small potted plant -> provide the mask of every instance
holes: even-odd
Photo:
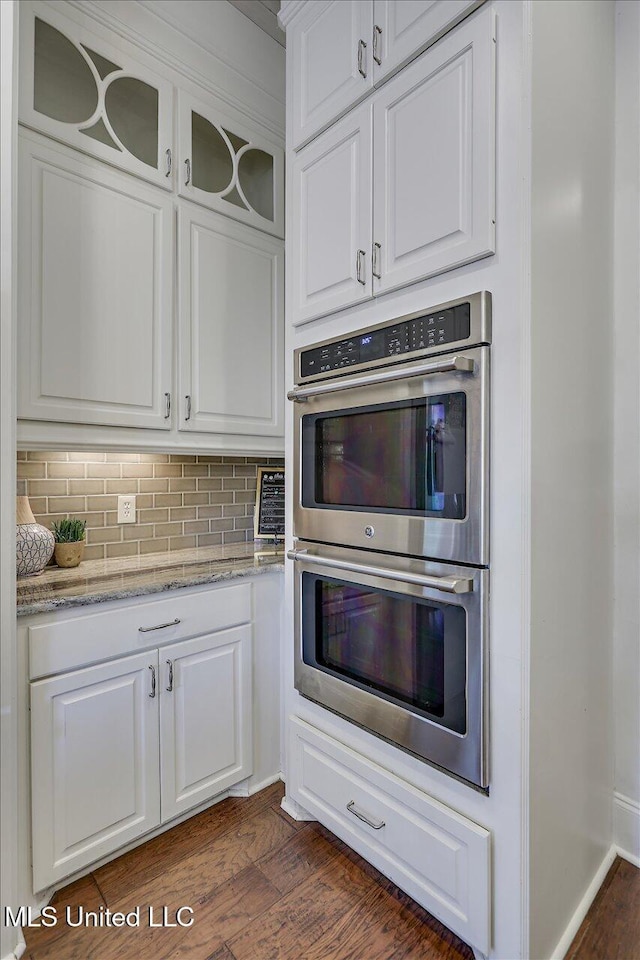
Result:
[[[67,518],[57,522],[53,521],[52,530],[55,541],[54,556],[56,564],[60,567],[66,568],[78,566],[82,559],[84,551],[86,522],[76,518]]]

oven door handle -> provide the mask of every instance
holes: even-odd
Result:
[[[454,356],[446,358],[434,360],[413,366],[403,367],[398,367],[378,373],[374,373],[351,380],[338,379],[312,386],[295,388],[287,394],[289,400],[297,402],[303,402],[312,397],[319,396],[357,387],[363,387],[415,377],[448,372],[473,373],[475,368],[474,360],[464,356]]]
[[[347,571],[363,575],[380,577],[409,583],[449,593],[458,594],[473,592],[473,578],[467,577],[446,576],[444,577],[415,574],[408,572],[391,570],[384,568],[327,558],[317,554],[309,554],[306,549],[298,550],[293,549],[287,553],[288,558],[295,561],[308,561],[314,564]]]

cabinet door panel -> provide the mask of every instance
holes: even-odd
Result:
[[[352,3],[341,0],[316,0],[292,26],[287,41],[291,51],[293,84],[291,88],[290,141],[295,150],[343,113],[359,99],[366,95],[372,84],[371,36],[373,8],[372,0],[358,0]]]
[[[22,123],[169,190],[173,186],[168,153],[172,149],[173,91],[171,84],[132,59],[122,48],[113,46],[47,5],[22,0],[20,12],[21,49],[20,54],[20,96],[19,117]]]
[[[374,240],[381,245],[381,279],[374,278],[374,293],[380,293],[464,264],[495,252],[494,23],[492,10],[464,24],[381,89],[374,104],[374,148],[376,159],[374,186]]]
[[[299,324],[315,317],[368,299],[371,295],[371,263],[370,259],[371,229],[372,138],[371,105],[365,105],[355,110],[302,151],[295,159],[292,173],[294,206],[292,254],[293,324]]]
[[[37,134],[21,134],[20,235],[19,417],[39,420],[166,428],[164,393],[170,391],[171,368],[172,252],[172,206],[170,198],[90,159],[80,159],[63,147],[47,145]]]
[[[180,306],[180,343],[181,397],[191,398],[181,404],[180,429],[222,433],[279,436],[283,434],[283,368],[282,345],[283,309],[283,243],[249,227],[234,223],[226,218],[194,207],[183,207],[179,212],[180,266],[182,279]]]
[[[399,69],[414,56],[434,42],[470,12],[481,4],[484,0],[374,0],[374,83],[377,83]]]
[[[34,887],[36,891],[69,875],[153,828],[161,822],[158,778],[158,699],[150,697],[151,667],[157,668],[157,653],[153,651],[31,684],[33,857]]]
[[[251,654],[251,627],[246,625],[165,648],[161,651],[163,683],[161,706],[162,786],[162,821],[166,820],[212,797],[250,775],[252,771]]]
[[[282,149],[248,127],[239,120],[227,115],[215,106],[197,100],[180,91],[179,101],[180,156],[179,189],[180,195],[279,237],[284,237],[284,153]]]

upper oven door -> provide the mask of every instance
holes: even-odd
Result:
[[[303,539],[419,557],[479,565],[489,565],[488,519],[489,409],[489,347],[482,346],[408,365],[396,365],[385,369],[296,388],[289,396],[296,401],[294,439],[297,461],[294,473],[294,535]]]

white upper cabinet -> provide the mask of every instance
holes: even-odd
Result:
[[[481,4],[484,0],[374,0],[374,20],[372,46],[373,72],[375,84],[396,71],[420,51],[432,43],[450,29],[466,15]]]
[[[367,100],[296,154],[292,162],[291,320],[295,325],[484,257],[495,251],[495,28],[493,11],[487,8],[469,19],[418,58]]]
[[[478,259],[495,252],[495,36],[493,12],[489,9],[464,23],[388,83],[377,93],[374,103],[374,257],[374,293],[381,293]]]
[[[291,55],[291,69],[295,82],[290,86],[289,131],[290,146],[296,149],[343,113],[371,89],[373,81],[372,42],[373,0],[358,0],[352,3],[341,0],[315,0],[305,5],[304,13],[292,24],[287,37],[287,45]]]
[[[282,149],[244,125],[241,121],[223,113],[215,106],[197,100],[180,90],[179,97],[179,138],[180,148],[179,193],[183,196],[239,220],[280,237],[284,237],[284,154]]]
[[[179,209],[179,271],[181,276],[179,314],[180,372],[179,430],[261,436],[282,436],[284,395],[283,362],[283,242],[196,206],[185,204]]]
[[[291,23],[286,37],[290,60],[288,147],[297,150],[337,119],[378,85],[446,33],[485,0],[309,0]]]
[[[110,44],[44,4],[23,1],[20,5],[20,93],[19,118],[22,123],[167,189],[172,189],[173,89],[171,84],[138,63],[119,47]]]
[[[173,268],[173,204],[170,196],[127,175],[24,129],[20,132],[18,346],[18,416],[27,419],[168,429],[168,396],[171,392]]]
[[[292,219],[292,315],[295,323],[302,323],[315,316],[355,304],[372,296],[371,271],[372,106],[367,103],[353,111],[295,157],[292,166],[293,193],[298,212]]]

